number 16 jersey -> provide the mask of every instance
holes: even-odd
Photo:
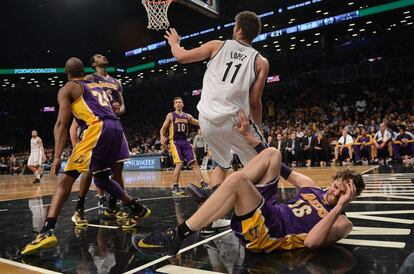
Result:
[[[244,109],[248,115],[250,114],[249,105],[249,95],[250,89],[256,78],[255,66],[255,62],[258,52],[250,46],[241,43],[235,40],[227,40],[215,56],[211,58],[207,65],[207,69],[204,75],[201,99],[197,106],[197,108],[203,118],[212,123],[221,123],[232,116],[241,109]]]

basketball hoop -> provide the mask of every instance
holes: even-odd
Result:
[[[167,14],[169,6],[173,0],[142,0],[142,3],[146,9],[148,17],[148,24],[147,28],[157,30],[166,29],[169,27],[169,23]]]

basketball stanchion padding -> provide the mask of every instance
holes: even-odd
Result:
[[[158,30],[166,29],[170,26],[168,19],[168,9],[170,5],[174,0],[142,0],[142,4],[143,4],[147,12],[148,18],[148,24],[147,28],[149,29]]]

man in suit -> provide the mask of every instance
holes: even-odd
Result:
[[[314,148],[316,140],[315,136],[313,136],[313,134],[312,129],[307,129],[306,135],[302,138],[303,146],[303,154],[304,162],[305,160],[307,166],[311,166],[313,164],[314,160]]]
[[[285,139],[284,141],[282,134],[280,133],[278,133],[275,140],[271,143],[271,146],[275,147],[277,149],[281,152],[282,156],[282,157],[286,157],[286,148],[287,144]]]
[[[296,132],[292,132],[291,135],[290,139],[287,140],[286,147],[286,158],[289,165],[296,166],[300,166],[302,161],[302,143],[300,139],[296,136]]]

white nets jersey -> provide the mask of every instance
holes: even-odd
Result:
[[[37,138],[31,138],[31,153],[33,153],[40,152],[41,147],[39,137],[35,137]]]
[[[220,123],[232,116],[241,108],[245,110],[248,116],[250,114],[249,105],[249,93],[252,85],[256,79],[255,62],[258,52],[250,46],[245,45],[235,40],[226,40],[217,54],[208,62],[206,71],[204,75],[201,99],[197,106],[201,116],[208,121],[212,123]]]

